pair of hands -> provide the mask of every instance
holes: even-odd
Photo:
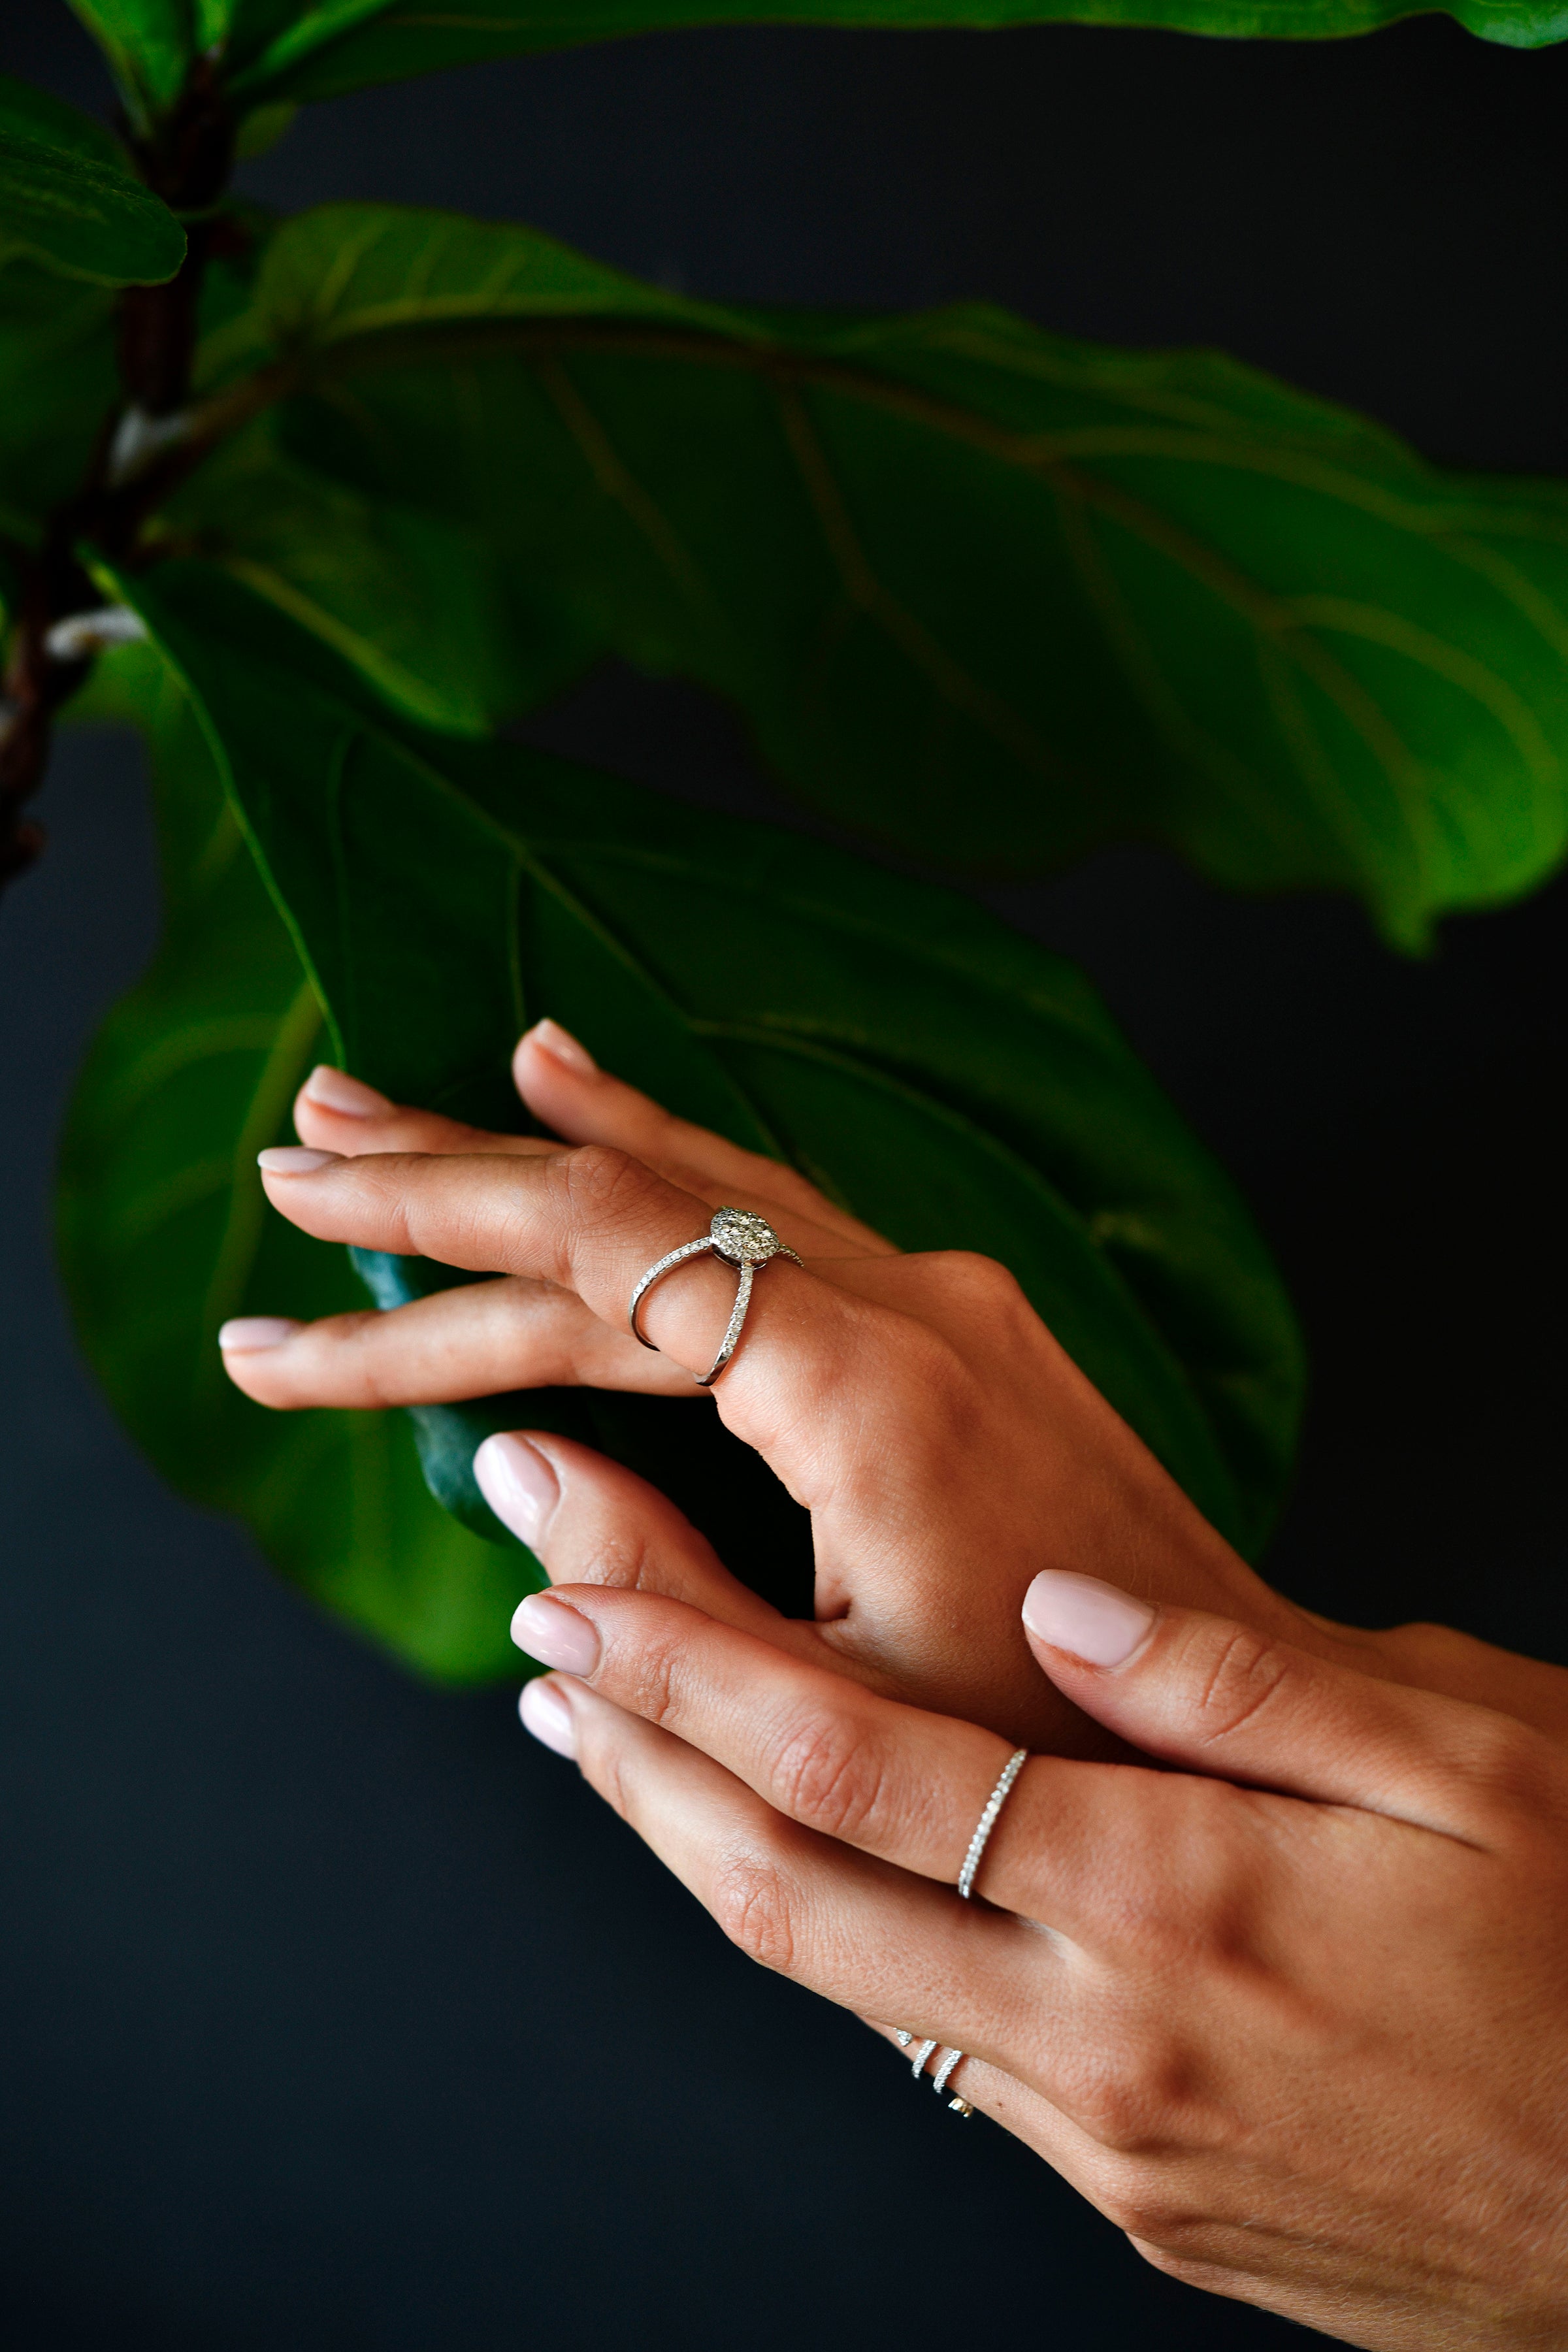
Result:
[[[969,1717],[1019,1742],[1064,1753],[1114,1754],[1120,1746],[1037,1672],[1019,1626],[1018,1605],[1032,1576],[1045,1567],[1100,1575],[1154,1601],[1208,1609],[1364,1670],[1497,1705],[1568,1738],[1568,1677],[1435,1626],[1368,1635],[1312,1618],[1271,1591],[1209,1525],[1066,1355],[1002,1266],[967,1253],[900,1255],[791,1171],[680,1120],[595,1066],[575,1039],[544,1021],[521,1041],[513,1072],[529,1110],[571,1146],[477,1130],[388,1100],[337,1070],[316,1071],[295,1103],[302,1150],[263,1153],[264,1183],[274,1205],[310,1234],[496,1275],[385,1314],[369,1310],[303,1326],[280,1318],[245,1318],[222,1334],[227,1370],[247,1393],[269,1407],[404,1405],[444,1402],[536,1386],[582,1384],[674,1395],[721,1415],[812,1513],[816,1566],[816,1622],[785,1621],[730,1574],[684,1517],[614,1465],[556,1439],[494,1441],[479,1465],[493,1507],[526,1540],[563,1460],[598,1494],[604,1550],[595,1580],[649,1584],[891,1696]],[[756,1209],[806,1261],[807,1273],[778,1259],[763,1270],[742,1346],[707,1402],[693,1378],[710,1365],[734,1299],[734,1274],[706,1257],[689,1263],[648,1295],[641,1318],[657,1355],[629,1336],[626,1307],[636,1281],[652,1261],[705,1231],[714,1207]],[[616,1533],[629,1509],[640,1533]]]
[[[967,2053],[948,2084],[1020,2137],[1090,2199],[1163,2271],[1380,2352],[1556,2352],[1568,2339],[1568,1754],[1510,1717],[1345,1669],[1207,1613],[1154,1608],[1095,1580],[1047,1570],[1030,1587],[1022,1620],[1039,1669],[1089,1716],[1173,1769],[1035,1756],[1023,1767],[985,1846],[973,1904],[952,1892],[970,1837],[1009,1750],[993,1732],[883,1698],[674,1601],[572,1580],[585,1563],[569,1490],[542,1538],[552,1589],[521,1604],[516,1637],[563,1671],[524,1690],[524,1723],[579,1767],[750,1956],[876,2021]]]
[[[770,1265],[716,1406],[814,1514],[818,1621],[785,1622],[735,1580],[665,1498],[610,1463],[553,1436],[493,1438],[477,1464],[491,1502],[542,1557],[555,1588],[519,1611],[523,1646],[565,1671],[525,1694],[525,1721],[569,1754],[752,1953],[859,2011],[968,2051],[955,2086],[1045,2155],[1165,2268],[1368,2346],[1558,2345],[1568,2339],[1568,2247],[1560,2213],[1568,2022],[1559,1960],[1568,1914],[1568,1676],[1433,1628],[1367,1636],[1311,1619],[1271,1593],[1215,1534],[1065,1357],[1002,1270],[964,1255],[900,1257],[788,1172],[667,1118],[545,1024],[518,1049],[519,1088],[539,1118],[579,1149],[462,1130],[321,1071],[296,1107],[305,1152],[263,1155],[268,1195],[308,1232],[498,1274],[498,1279],[384,1315],[230,1327],[225,1354],[240,1385],[271,1405],[415,1403],[571,1380],[691,1396],[730,1312],[733,1275],[698,1259],[646,1301],[651,1356],[626,1335],[626,1304],[638,1274],[727,1202],[761,1211],[808,1263]],[[991,1840],[975,1906],[952,1892],[971,1830],[1013,1744],[1036,1748]]]

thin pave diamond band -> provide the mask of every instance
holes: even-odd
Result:
[[[1001,1811],[1027,1757],[1026,1749],[1018,1748],[1013,1752],[985,1805],[970,1843],[957,1884],[960,1895],[967,1901],[971,1899],[974,1882],[988,1841]]]
[[[934,2092],[940,2096],[944,2094],[951,2077],[965,2054],[961,2049],[951,2049],[931,2079]],[[951,2110],[967,2116],[973,2113],[968,2102],[955,2095],[948,2103]]]
[[[698,1385],[710,1388],[733,1355],[745,1321],[756,1271],[775,1256],[786,1257],[798,1265],[804,1264],[797,1254],[783,1244],[766,1220],[753,1213],[721,1205],[714,1213],[708,1234],[667,1253],[646,1270],[634,1289],[627,1310],[631,1331],[644,1347],[658,1351],[642,1332],[637,1316],[644,1297],[663,1276],[694,1256],[710,1252],[737,1268],[739,1280],[734,1306],[716,1358],[708,1373],[698,1378]]]
[[[1021,1748],[1011,1754],[986,1803],[969,1844],[956,1887],[964,1901],[972,1899],[974,1882],[988,1840],[1002,1809],[1029,1753]],[[931,2079],[933,2089],[940,2096],[965,2054],[961,2049],[949,2048]],[[921,2042],[912,2063],[912,2074],[918,2081],[923,2074],[929,2060],[940,2045],[934,2039]],[[974,2112],[968,2102],[957,2095],[948,2102],[951,2110],[967,2117]],[[895,2038],[906,2051],[914,2037],[909,2029],[895,2029]]]
[[[944,2093],[950,2078],[965,2054],[961,2049],[950,2048],[931,2078],[932,2089],[940,2096]],[[917,2081],[921,2079],[931,2056],[942,2046],[935,2039],[928,2039],[921,2043],[911,2064],[911,2073]],[[964,2116],[973,2116],[973,2108],[961,2096],[955,2095],[948,2101],[950,2110]],[[895,2038],[902,2048],[907,2049],[914,2038],[910,2029],[895,2028]]]

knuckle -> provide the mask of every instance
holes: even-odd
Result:
[[[1532,1821],[1561,1804],[1561,1762],[1537,1732],[1511,1718],[1478,1710],[1475,1720],[1468,1726],[1463,1766],[1466,1780],[1505,1815],[1523,1815]]]
[[[367,1406],[379,1407],[401,1402],[398,1349],[386,1348],[387,1327],[382,1312],[374,1308],[336,1316],[319,1330],[319,1339],[325,1372],[343,1385],[351,1385]]]
[[[1215,2265],[1212,2258],[1201,2253],[1192,2241],[1205,2229],[1202,2220],[1188,2210],[1172,2208],[1166,2230],[1146,2226],[1136,2213],[1128,2221],[1120,2222],[1135,2252],[1152,2268],[1185,2284],[1202,2288],[1215,2285]]]
[[[1142,2177],[1116,2198],[1109,2216],[1136,2244],[1154,2247],[1163,2262],[1177,2258],[1194,2221],[1190,2209],[1172,2195],[1162,2190],[1156,2179]]]
[[[1041,1328],[1038,1316],[1016,1276],[999,1261],[976,1252],[952,1250],[931,1253],[921,1261],[952,1315],[958,1317],[962,1329],[979,1332],[988,1351],[1034,1345]]]
[[[1199,1640],[1202,1654],[1191,1662],[1199,1671],[1195,1716],[1201,1745],[1221,1743],[1253,1723],[1258,1716],[1277,1706],[1294,1686],[1300,1668],[1292,1655],[1280,1643],[1250,1628],[1233,1624],[1204,1629]]]
[[[555,1580],[586,1583],[616,1590],[656,1592],[660,1590],[656,1552],[648,1529],[634,1523],[614,1521],[585,1532],[575,1556],[558,1564]]]
[[[646,1721],[660,1728],[677,1728],[681,1707],[680,1675],[680,1636],[661,1629],[646,1633],[629,1657],[617,1661],[623,1646],[611,1640],[595,1677],[595,1686]]]
[[[601,1722],[592,1718],[578,1726],[578,1765],[584,1778],[620,1819],[635,1826],[633,1790],[624,1767],[624,1752],[619,1739],[605,1737]]]
[[[848,1719],[821,1719],[795,1725],[782,1739],[768,1778],[777,1807],[795,1821],[828,1835],[853,1843],[879,1810],[884,1788],[880,1759],[866,1743],[860,1727]]]
[[[889,1396],[896,1397],[900,1413],[923,1430],[928,1443],[979,1443],[994,1402],[958,1347],[943,1332],[912,1321],[898,1328],[889,1365]]]
[[[1091,2191],[1095,2204],[1154,2266],[1181,2276],[1185,2266],[1198,2269],[1211,2266],[1215,2217],[1193,2194],[1194,2182],[1179,2161],[1160,2163],[1113,2157],[1097,2168]]]
[[[1023,1289],[1012,1273],[997,1260],[976,1252],[954,1249],[927,1253],[921,1263],[952,1296],[1003,1314],[1020,1308],[1029,1311]]]
[[[658,1181],[643,1162],[618,1147],[595,1143],[572,1150],[558,1164],[570,1209],[576,1217],[592,1223],[623,1216],[633,1201],[642,1201]]]
[[[717,1868],[708,1896],[708,1906],[726,1937],[756,1964],[784,1976],[794,1972],[796,1937],[789,1891],[783,1872],[774,1858],[751,1849],[724,1856]]]
[[[1078,2121],[1102,2147],[1125,2157],[1146,2157],[1169,2147],[1174,2136],[1179,2113],[1187,2101],[1187,2068],[1175,2044],[1147,2036],[1122,2048],[1112,2061],[1093,2061],[1072,2086],[1071,2105]]]
[[[1401,1660],[1417,1677],[1424,1670],[1441,1675],[1456,1662],[1464,1663],[1472,1647],[1471,1638],[1446,1626],[1424,1621],[1411,1621],[1391,1629],[1385,1638]]]

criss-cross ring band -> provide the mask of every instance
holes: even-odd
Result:
[[[715,1360],[707,1373],[698,1378],[698,1385],[710,1388],[731,1359],[739,1341],[750,1303],[755,1271],[776,1256],[786,1257],[798,1265],[804,1263],[796,1254],[784,1244],[767,1221],[756,1213],[721,1205],[714,1213],[708,1234],[667,1253],[646,1270],[634,1288],[627,1311],[631,1332],[646,1348],[658,1351],[639,1328],[638,1312],[643,1298],[657,1281],[683,1262],[710,1251],[738,1269],[739,1282],[734,1306]]]

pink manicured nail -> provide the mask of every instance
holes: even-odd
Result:
[[[524,1685],[519,1699],[519,1714],[524,1727],[545,1746],[563,1757],[574,1760],[576,1751],[575,1734],[570,1706],[557,1685],[549,1680],[535,1680]]]
[[[296,1146],[268,1148],[258,1153],[258,1166],[266,1172],[277,1175],[300,1175],[314,1171],[342,1160],[343,1155],[325,1150]]]
[[[601,1644],[596,1629],[570,1605],[544,1592],[527,1596],[517,1607],[511,1621],[511,1637],[519,1648],[545,1666],[583,1676],[593,1672],[599,1661]]]
[[[518,1433],[501,1433],[487,1438],[474,1454],[473,1465],[476,1481],[495,1516],[524,1543],[532,1546],[558,1501],[561,1489],[554,1472],[545,1456]]]
[[[597,1065],[578,1040],[552,1019],[543,1018],[526,1033],[527,1039],[539,1046],[565,1067],[580,1075],[597,1075]]]
[[[395,1108],[390,1099],[374,1088],[336,1067],[323,1065],[316,1067],[306,1081],[303,1093],[313,1103],[340,1115],[367,1118],[384,1116]]]
[[[1036,1638],[1096,1665],[1110,1669],[1125,1663],[1146,1637],[1158,1613],[1147,1604],[1101,1580],[1069,1571],[1043,1571],[1030,1584],[1023,1604],[1024,1624]]]
[[[217,1336],[218,1345],[224,1352],[252,1352],[265,1350],[280,1345],[303,1327],[299,1320],[275,1317],[248,1317],[229,1319],[223,1324]]]

